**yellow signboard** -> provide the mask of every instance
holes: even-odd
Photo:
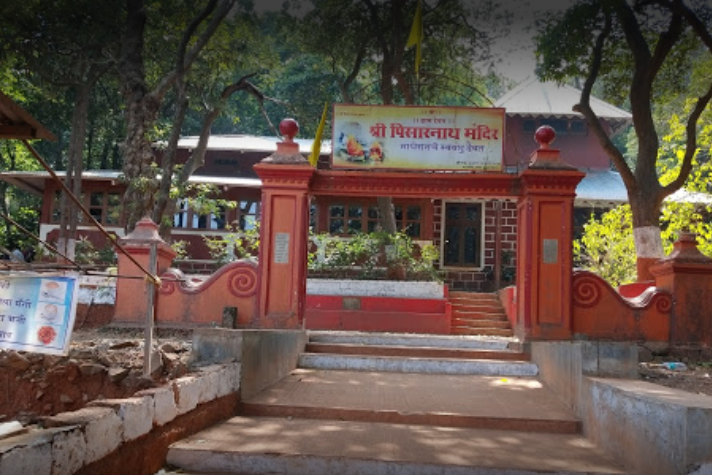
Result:
[[[404,169],[501,171],[503,160],[504,126],[504,109],[498,108],[345,105],[335,104],[333,120],[332,167],[337,168],[364,169]]]

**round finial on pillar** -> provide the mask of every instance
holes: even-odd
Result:
[[[540,149],[549,149],[551,143],[553,143],[556,137],[556,133],[554,128],[548,125],[543,125],[536,130],[535,135],[535,139],[538,144]]]
[[[294,137],[296,136],[299,131],[299,124],[295,119],[291,118],[286,118],[280,122],[279,127],[280,132],[284,137],[286,142],[292,142]]]

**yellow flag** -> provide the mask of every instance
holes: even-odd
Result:
[[[323,112],[316,134],[312,147],[311,153],[309,157],[309,162],[312,166],[316,167],[320,154],[322,137],[327,115],[328,105],[328,101],[325,105]]]
[[[416,76],[419,76],[419,70],[422,59],[423,26],[421,1],[419,0],[417,6],[415,15],[408,39],[406,47],[409,48],[416,45],[416,53],[415,68]]]

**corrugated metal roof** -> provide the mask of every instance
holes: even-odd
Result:
[[[507,114],[511,114],[535,116],[541,115],[556,116],[582,116],[571,109],[580,101],[581,91],[568,85],[559,85],[553,82],[541,82],[535,77],[529,77],[496,101],[495,106],[505,108]],[[592,108],[597,115],[602,118],[617,120],[632,121],[632,114],[599,99],[591,97],[590,102]]]
[[[693,203],[705,205],[712,205],[712,195],[707,193],[699,192],[689,191],[683,188],[681,188],[671,195],[665,199],[666,202],[689,203]]]
[[[606,207],[613,207],[628,201],[626,188],[620,175],[617,171],[609,170],[587,170],[586,175],[576,188],[576,195],[575,202],[577,206]],[[14,185],[38,195],[42,196],[45,180],[50,177],[46,171],[23,172],[0,172],[0,179]],[[211,184],[230,187],[259,188],[263,185],[259,178],[226,177],[194,175],[189,178],[190,183],[205,184]],[[699,204],[712,205],[712,195],[706,193],[694,192],[681,189],[667,198],[668,202],[690,202]],[[122,172],[114,170],[91,170],[83,172],[83,179],[90,181],[114,181],[120,179]],[[55,173],[62,179],[65,175],[65,171],[59,171]]]
[[[0,179],[25,190],[37,195],[42,196],[46,179],[50,178],[49,172],[41,171],[26,172],[24,171],[0,172]],[[259,178],[227,177],[192,175],[189,179],[189,183],[204,184],[212,184],[222,186],[248,188],[259,188],[263,185]],[[122,172],[115,170],[89,170],[82,173],[83,180],[90,181],[117,181],[121,178]],[[56,171],[58,177],[62,178],[66,175],[66,171]]]
[[[614,206],[628,202],[627,191],[619,172],[611,170],[603,171],[586,171],[586,175],[576,188],[576,196],[575,201],[578,206]],[[682,188],[666,198],[664,202],[691,203],[705,205],[712,205],[712,195],[707,193],[689,191]]]
[[[276,152],[277,144],[281,139],[271,137],[247,135],[211,135],[208,140],[208,150],[234,150],[264,152]],[[181,138],[178,143],[178,147],[184,149],[193,149],[197,146],[198,140],[198,136],[187,136]],[[314,139],[294,139],[299,145],[300,153],[306,154],[311,153],[311,149]],[[321,152],[322,155],[331,153],[331,140],[322,141]]]
[[[607,207],[614,206],[628,202],[627,191],[620,175],[617,171],[609,170],[589,170],[576,188],[576,194],[575,203],[580,206]]]

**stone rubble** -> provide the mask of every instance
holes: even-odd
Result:
[[[154,340],[151,362],[151,377],[143,377],[143,335],[141,331],[115,330],[99,330],[75,331],[69,352],[66,356],[43,355],[11,350],[0,350],[0,423],[14,420],[18,420],[25,425],[35,422],[41,417],[65,411],[81,409],[92,401],[128,397],[139,391],[154,387],[188,374],[191,358],[192,343],[189,332],[174,332]]]

